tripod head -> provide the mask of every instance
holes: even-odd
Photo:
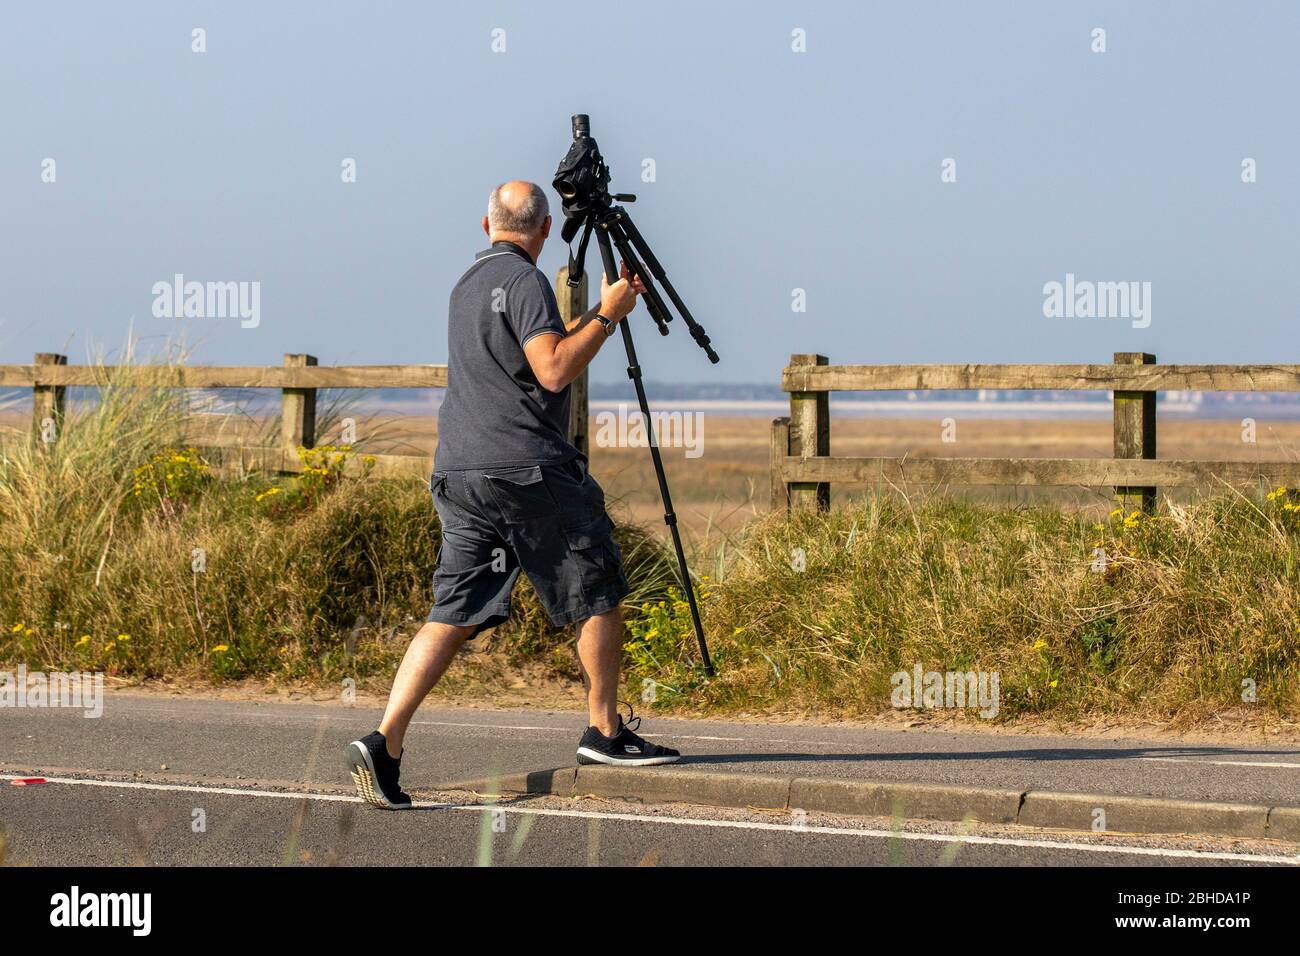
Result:
[[[561,197],[565,221],[561,233],[563,240],[568,244],[594,214],[607,213],[614,201],[633,202],[636,196],[630,194],[609,194],[608,187],[611,176],[608,167],[600,153],[597,141],[590,135],[590,123],[588,114],[575,114],[572,118],[573,142],[561,162],[553,179],[553,186]]]
[[[615,246],[630,272],[644,282],[647,309],[662,335],[668,335],[668,323],[674,318],[652,281],[657,279],[685,322],[693,338],[714,364],[720,361],[704,329],[695,321],[669,281],[663,269],[620,202],[635,202],[635,194],[609,193],[610,171],[591,132],[589,115],[577,113],[571,117],[573,142],[560,163],[552,183],[561,197],[565,222],[560,233],[569,246],[581,229],[582,235],[576,255],[571,250],[568,284],[575,289],[581,281],[588,244],[593,232],[597,238],[607,279],[612,285],[619,275],[614,258]]]

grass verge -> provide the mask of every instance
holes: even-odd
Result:
[[[1280,489],[1249,497],[1230,492],[1150,517],[1116,511],[1103,524],[1054,509],[1010,510],[979,506],[946,496],[914,504],[896,496],[871,499],[859,507],[818,515],[771,516],[748,525],[719,580],[703,583],[704,615],[719,667],[719,678],[707,682],[690,663],[692,643],[681,603],[645,611],[658,616],[655,627],[633,622],[632,656],[641,673],[674,689],[670,694],[712,711],[773,710],[811,711],[829,717],[873,714],[889,708],[898,673],[983,671],[1000,677],[999,720],[1030,713],[1068,719],[1108,715],[1160,720],[1199,717],[1244,706],[1290,718],[1300,715],[1300,592],[1297,588],[1297,505]],[[638,639],[648,652],[637,658]]]
[[[627,693],[665,709],[717,712],[801,711],[826,717],[866,716],[889,710],[897,673],[995,672],[999,679],[998,719],[1025,714],[1058,717],[1194,718],[1245,705],[1290,719],[1300,716],[1300,593],[1296,586],[1300,507],[1280,489],[1247,496],[1229,492],[1151,517],[1117,512],[1101,525],[1059,509],[997,509],[939,495],[916,502],[884,495],[827,515],[776,515],[753,521],[696,585],[719,674],[705,680],[669,552],[650,531],[622,522],[617,531],[632,583],[626,653]],[[340,477],[343,463],[359,450],[343,447],[304,451],[305,474],[218,479],[198,451],[183,447],[190,411],[180,391],[145,387],[119,376],[50,443],[35,433],[9,436],[0,468],[0,665],[24,663],[32,670],[99,670],[126,678],[386,683],[409,638],[427,613],[440,529],[421,481]],[[498,643],[518,667],[576,680],[571,634],[551,629],[531,589],[523,582]]]

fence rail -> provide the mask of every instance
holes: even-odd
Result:
[[[33,392],[33,427],[38,435],[56,436],[62,433],[68,387],[102,387],[123,374],[130,385],[143,387],[281,389],[281,433],[279,446],[215,445],[196,443],[219,471],[227,473],[258,470],[294,473],[302,470],[298,449],[317,445],[316,412],[318,390],[383,388],[406,389],[446,388],[448,381],[447,365],[410,365],[318,366],[316,357],[305,353],[285,354],[282,366],[68,365],[66,355],[38,352],[32,365],[0,365],[0,387],[30,387]],[[584,454],[589,451],[588,385],[585,371],[572,385],[569,437]],[[568,286],[568,267],[561,268],[554,279],[561,317],[567,323],[587,310],[588,286],[586,274],[575,289]],[[373,473],[384,475],[411,474],[427,477],[431,463],[427,455],[374,455]],[[346,468],[354,473],[363,466],[350,460]]]
[[[789,393],[790,415],[772,421],[770,457],[772,508],[828,508],[830,484],[840,482],[933,485],[1109,486],[1121,506],[1153,510],[1159,486],[1265,482],[1300,487],[1300,462],[1270,462],[1157,459],[1156,399],[1158,391],[1300,391],[1300,365],[1157,365],[1154,354],[1119,352],[1110,365],[830,365],[825,355],[794,354],[782,375],[782,388]],[[831,391],[908,390],[974,390],[979,389],[1022,390],[1113,390],[1114,458],[1106,459],[835,457],[830,454],[830,420],[828,396]]]
[[[837,390],[1067,390],[1192,391],[1300,391],[1300,365],[1194,365],[1116,364],[1068,365],[819,365],[802,367],[792,363],[782,373],[782,388],[788,392],[823,392]]]
[[[290,366],[131,366],[129,373],[133,384],[162,387],[203,388],[442,388],[447,386],[447,365]],[[110,383],[120,367],[91,365],[39,364],[0,366],[0,387],[92,387]]]

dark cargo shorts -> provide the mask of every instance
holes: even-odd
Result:
[[[429,484],[442,528],[442,543],[433,580],[434,606],[427,620],[475,628],[474,634],[505,622],[510,614],[510,595],[522,569],[532,583],[553,625],[564,626],[616,608],[629,592],[620,551],[612,536],[613,525],[605,510],[605,493],[587,471],[587,460],[580,455],[569,462],[478,470],[434,471]]]

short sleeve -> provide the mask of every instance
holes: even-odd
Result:
[[[566,331],[554,293],[540,271],[533,269],[530,274],[524,274],[508,287],[506,298],[506,315],[521,346],[538,335],[550,333],[565,335]]]

